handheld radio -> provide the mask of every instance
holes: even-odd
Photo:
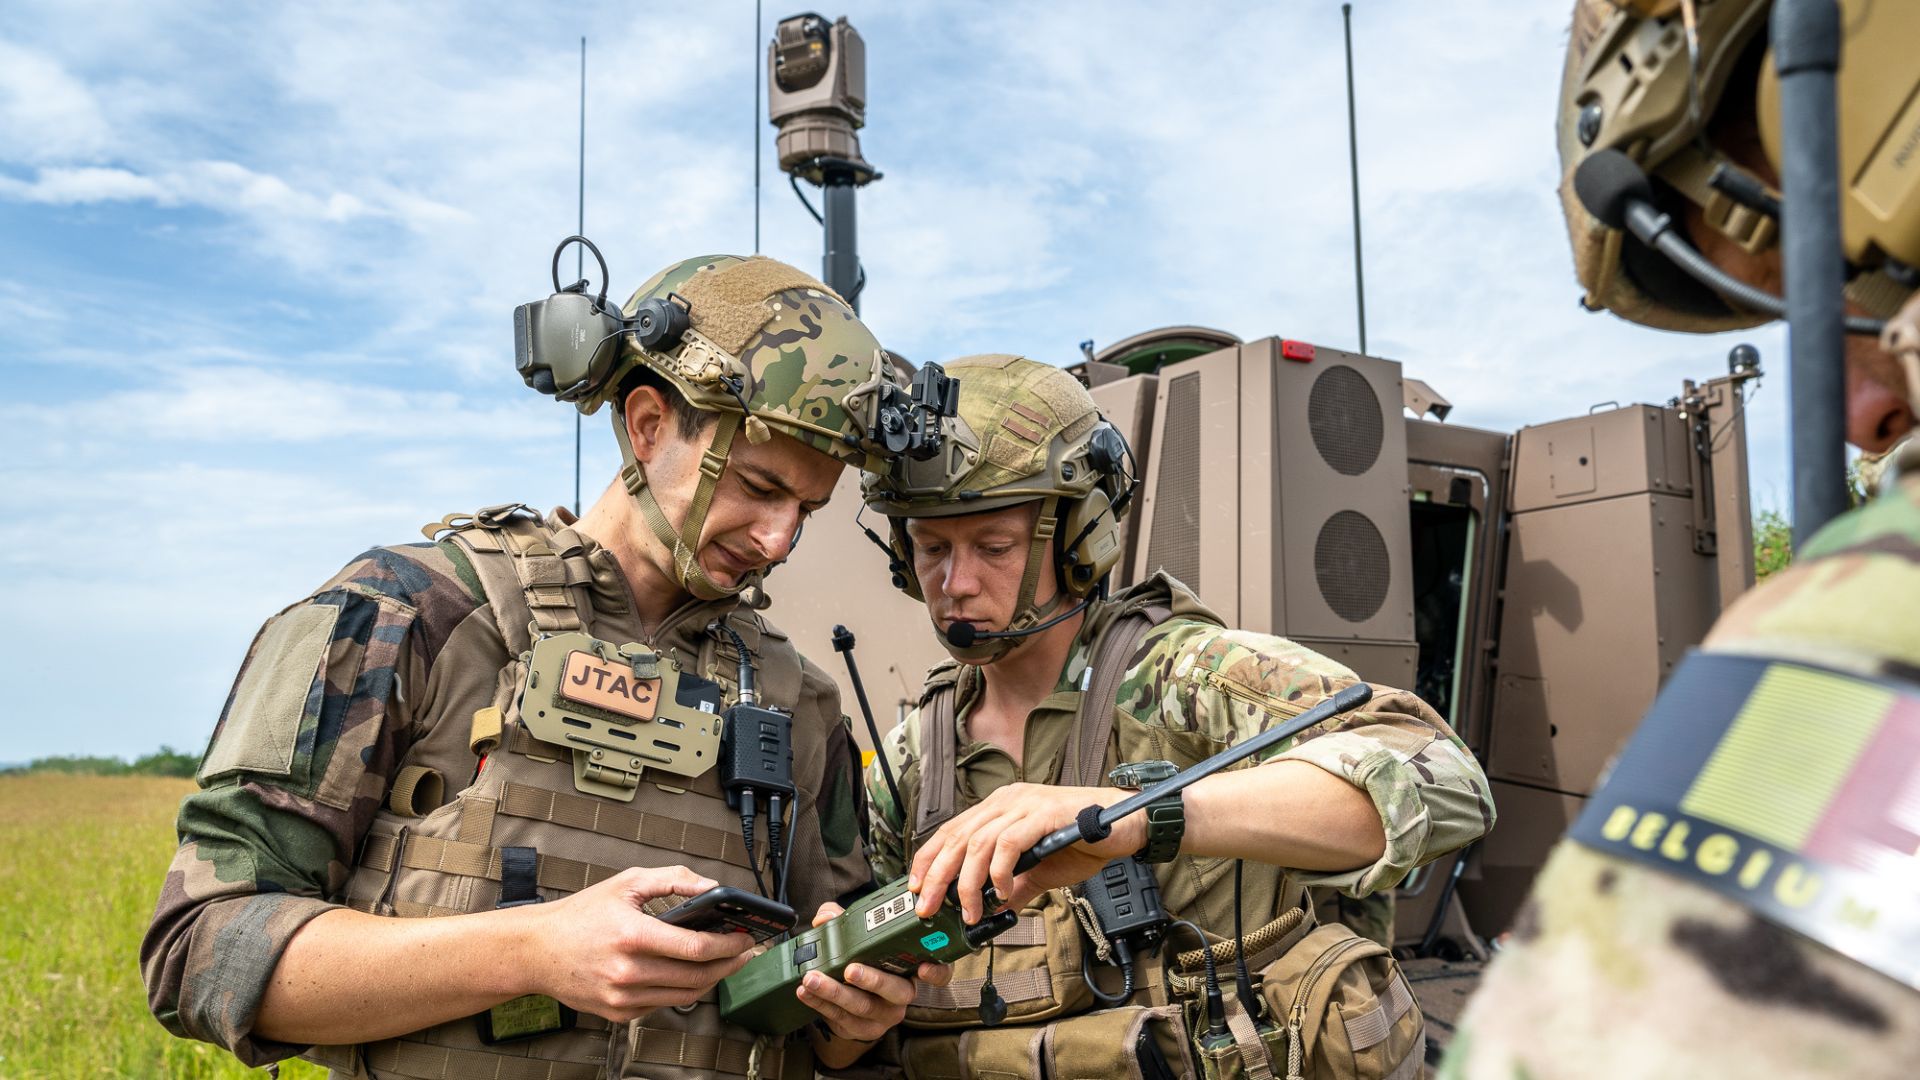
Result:
[[[720,1007],[724,1019],[765,1035],[783,1036],[804,1026],[817,1015],[796,997],[803,976],[817,970],[838,981],[849,964],[861,963],[909,976],[922,961],[945,963],[976,951],[1017,923],[1017,912],[1003,908],[971,926],[963,924],[956,894],[950,888],[944,905],[929,919],[915,915],[916,895],[908,891],[904,876],[865,897],[839,917],[775,946],[720,983]],[[1053,831],[1025,852],[1016,864],[1015,874],[1024,874],[1048,857],[1082,841],[1097,843],[1110,834],[1113,824],[1156,801],[1272,747],[1332,717],[1363,706],[1373,694],[1368,684],[1359,683],[1341,690],[1296,717],[1226,749],[1108,807],[1088,806],[1072,824]],[[997,898],[988,890],[989,908],[998,907]]]

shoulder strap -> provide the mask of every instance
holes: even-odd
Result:
[[[1076,784],[1084,787],[1103,786],[1106,773],[1105,758],[1112,737],[1118,689],[1142,640],[1153,628],[1173,616],[1170,607],[1152,603],[1126,612],[1108,624],[1094,644],[1089,665],[1089,678],[1082,696],[1073,743],[1065,759],[1074,762]]]
[[[958,796],[957,755],[955,724],[957,681],[938,686],[923,698],[919,709],[920,779],[911,829],[908,835],[909,858],[920,840],[929,835],[956,813]]]
[[[554,535],[542,517],[520,503],[485,508],[464,520],[458,514],[422,529],[433,540],[443,528],[453,530],[447,539],[459,544],[467,553],[511,655],[518,656],[531,649],[533,634],[584,630],[591,619],[586,586],[593,580],[582,550],[556,550],[552,545]]]

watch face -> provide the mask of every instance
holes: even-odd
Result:
[[[1176,775],[1179,769],[1171,762],[1160,759],[1122,764],[1113,769],[1108,776],[1109,782],[1118,787],[1138,790],[1164,781]]]

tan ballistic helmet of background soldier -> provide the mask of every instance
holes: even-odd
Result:
[[[960,384],[958,425],[941,457],[922,461],[898,457],[887,471],[862,477],[865,505],[889,518],[890,540],[868,535],[889,550],[894,584],[918,601],[926,599],[913,568],[913,549],[905,528],[906,519],[964,515],[1037,502],[1038,512],[1014,613],[1005,631],[1023,631],[1041,624],[1065,603],[1094,596],[1121,555],[1120,523],[1131,504],[1136,469],[1123,436],[1101,416],[1090,394],[1072,375],[1054,366],[1011,354],[963,357],[945,368]],[[1005,655],[1021,638],[996,638],[960,646],[941,633],[942,644],[958,659],[981,664]],[[1045,605],[1036,603],[1043,556],[1052,545],[1061,591]]]
[[[679,261],[647,279],[624,306],[625,323],[603,336],[574,329],[566,347],[522,365],[524,379],[591,415],[610,400],[615,403],[614,429],[623,457],[622,480],[652,532],[673,554],[677,580],[695,596],[709,601],[737,594],[761,576],[748,574],[730,588],[713,583],[696,561],[700,534],[737,434],[759,444],[778,431],[845,463],[867,470],[882,469],[908,442],[884,437],[883,430],[906,428],[929,437],[911,444],[916,453],[939,443],[945,426],[936,418],[923,422],[904,394],[878,341],[838,295],[807,273],[769,258],[714,255]],[[618,400],[636,368],[653,372],[696,409],[717,416],[693,498],[677,531],[656,502],[630,443]],[[575,297],[576,308],[596,302]],[[587,318],[614,318],[600,310]],[[553,300],[569,300],[564,289]]]
[[[1574,174],[1584,161],[1607,150],[1621,151],[1652,178],[1658,207],[1684,224],[1694,246],[1709,251],[1729,243],[1778,267],[1777,175],[1781,158],[1778,78],[1768,54],[1769,0],[1576,0],[1562,88],[1557,138],[1563,170],[1562,198],[1586,305],[1653,327],[1698,332],[1734,329],[1770,322],[1774,316],[1735,308],[1626,232],[1609,228],[1590,214],[1575,194]],[[1857,309],[1876,319],[1893,319],[1920,281],[1920,106],[1913,94],[1920,75],[1920,4],[1843,0],[1844,44],[1838,84],[1842,230],[1850,276],[1847,297]]]

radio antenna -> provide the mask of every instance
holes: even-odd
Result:
[[[579,125],[579,154],[576,235],[584,236],[585,117],[586,57],[586,36],[580,38]],[[575,469],[573,509],[577,519],[581,510],[582,416],[576,409]],[[584,279],[584,245],[577,245],[577,263],[576,280]],[[606,283],[602,282],[603,292]]]
[[[1361,216],[1359,197],[1357,151],[1357,119],[1353,72],[1351,18],[1352,3],[1342,3],[1345,38],[1346,72],[1349,117],[1351,194],[1354,238],[1354,259],[1359,339],[1359,351],[1364,355],[1367,351],[1367,346],[1362,253]]]
[[[759,254],[761,249],[762,140],[760,131],[762,92],[761,78],[763,63],[761,59],[762,0],[756,0],[752,58],[754,65],[753,134],[754,160],[754,254]]]

